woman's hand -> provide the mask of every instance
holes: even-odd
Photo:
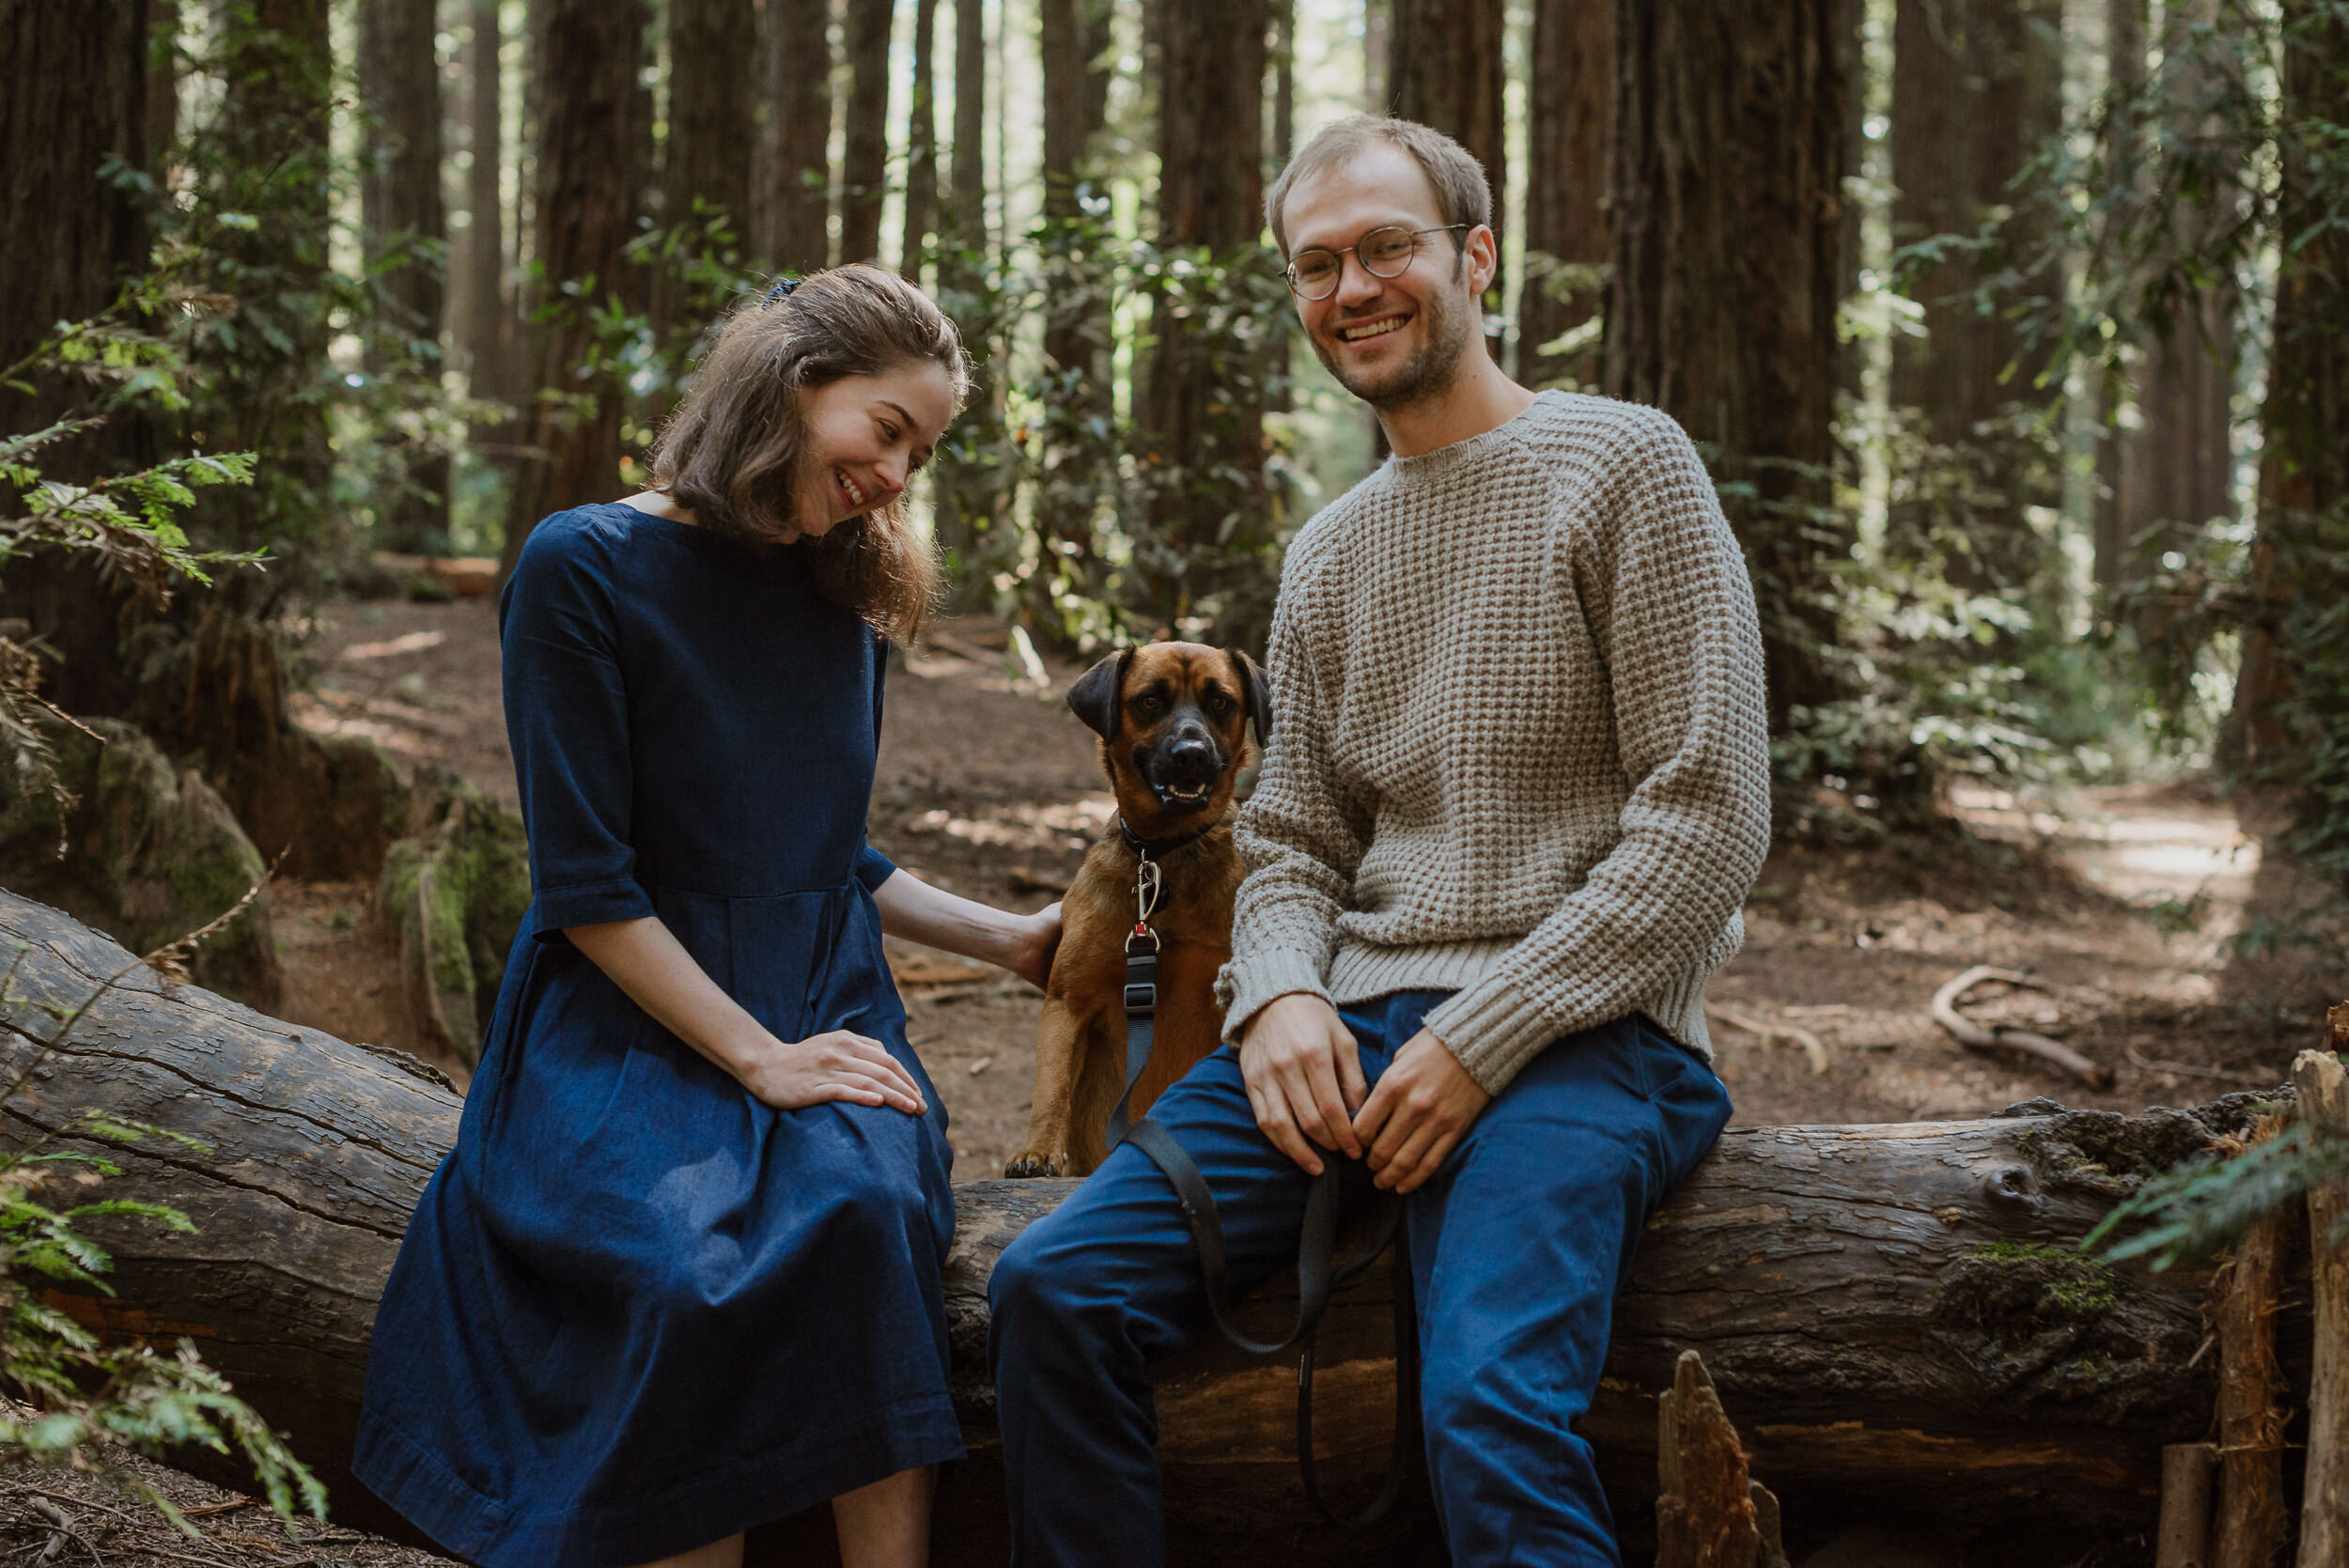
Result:
[[[777,1110],[794,1110],[832,1101],[888,1107],[916,1117],[926,1112],[926,1104],[914,1080],[878,1040],[843,1030],[824,1032],[792,1044],[771,1038],[736,1051],[724,1065],[759,1101]]]
[[[1045,989],[1062,935],[1062,905],[1057,900],[1044,909],[1023,919],[1003,966],[1012,973],[1039,989]]]

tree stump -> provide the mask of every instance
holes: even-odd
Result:
[[[1744,1450],[1697,1352],[1686,1350],[1678,1359],[1673,1387],[1659,1397],[1657,1537],[1657,1568],[1787,1568],[1777,1499],[1762,1483],[1750,1478]]]
[[[2221,1277],[2216,1322],[2219,1364],[2218,1400],[2219,1508],[2212,1559],[2217,1568],[2272,1568],[2285,1542],[2287,1519],[2282,1492],[2283,1412],[2278,1402],[2283,1384],[2277,1358],[2274,1326],[2290,1223],[2288,1212],[2279,1208],[2260,1219],[2242,1237]],[[2254,1139],[2273,1136],[2280,1121],[2265,1117]]]
[[[2298,1568],[2341,1568],[2349,1562],[2349,1178],[2315,1183],[2308,1194],[2314,1329],[2306,1469],[2298,1552]],[[2312,1135],[2349,1140],[2349,1072],[2336,1054],[2309,1050],[2295,1058],[2293,1076],[2299,1094],[2299,1115]]]

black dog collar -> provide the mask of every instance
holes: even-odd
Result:
[[[1143,860],[1164,860],[1166,856],[1205,837],[1221,824],[1214,824],[1174,838],[1156,840],[1143,839],[1133,831],[1121,815],[1117,819],[1117,825],[1126,845]]]

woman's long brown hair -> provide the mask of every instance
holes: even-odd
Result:
[[[663,428],[651,458],[654,484],[718,536],[764,544],[801,540],[794,520],[800,487],[807,482],[801,396],[847,377],[880,375],[911,364],[933,362],[949,372],[957,412],[970,388],[969,371],[955,326],[920,289],[880,268],[855,264],[809,274],[786,296],[744,300],[721,321],[686,394]],[[941,574],[934,548],[916,532],[904,496],[802,542],[822,590],[889,638],[910,641],[930,615]]]

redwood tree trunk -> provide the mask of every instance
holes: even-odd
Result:
[[[718,248],[701,237],[722,213],[738,244],[747,245],[754,154],[757,145],[755,115],[757,20],[753,0],[669,0],[670,94],[661,180],[665,224],[692,226],[693,250]],[[694,326],[684,318],[689,304],[673,268],[662,268],[655,282],[656,321],[663,327]]]
[[[921,283],[938,212],[938,179],[935,47],[938,0],[916,0],[912,65],[911,99],[908,125],[908,167],[899,271],[918,287]]]
[[[879,257],[882,210],[887,192],[888,121],[891,39],[894,0],[848,0],[846,40],[851,81],[844,151],[841,257],[843,261],[874,261]]]
[[[390,308],[379,331],[412,341],[409,355],[393,357],[379,343],[370,358],[379,372],[403,357],[437,378],[445,293],[443,260],[421,247],[445,245],[447,232],[442,188],[442,111],[436,47],[436,0],[371,0],[359,8],[359,76],[365,111],[366,154],[361,184],[365,240],[371,262],[397,258],[385,271],[382,287]],[[449,462],[444,454],[415,458],[407,466],[399,493],[384,498],[377,518],[377,536],[383,547],[401,551],[445,551],[449,519]]]
[[[1202,246],[1221,256],[1255,241],[1263,227],[1263,96],[1268,13],[1265,0],[1200,0],[1159,7],[1159,51],[1158,243],[1164,248]],[[1178,314],[1159,307],[1152,322],[1159,344],[1151,359],[1143,421],[1161,464],[1205,477],[1226,466],[1261,463],[1261,410],[1239,410],[1229,415],[1228,442],[1212,438],[1210,403],[1225,395]],[[1152,520],[1173,548],[1197,556],[1210,546],[1223,524],[1223,507],[1193,487],[1154,500]],[[1168,574],[1150,583],[1151,612],[1170,629],[1191,610],[1193,583]]]
[[[1835,39],[1839,0],[1787,0],[1766,7],[1721,7],[1697,0],[1621,0],[1615,11],[1618,80],[1610,196],[1614,263],[1607,302],[1605,388],[1610,395],[1659,407],[1717,453],[1717,479],[1749,487],[1723,498],[1730,520],[1744,545],[1760,603],[1774,729],[1791,706],[1829,699],[1835,687],[1819,651],[1833,639],[1833,613],[1822,606],[1825,564],[1842,546],[1822,535],[1819,509],[1829,501],[1837,306],[1845,290],[1840,237],[1845,92]]]
[[[1396,116],[1428,125],[1453,137],[1479,160],[1492,189],[1496,231],[1505,232],[1504,200],[1507,188],[1505,147],[1505,0],[1390,0],[1388,93]],[[1487,297],[1487,309],[1507,299],[1506,279],[1497,272]]]
[[[2234,709],[2249,765],[2265,769],[2303,763],[2325,740],[2314,725],[2292,722],[2295,705],[2307,720],[2336,716],[2349,700],[2339,668],[2337,613],[2349,596],[2349,238],[2326,213],[2324,159],[2338,168],[2341,152],[2324,142],[2322,126],[2349,124],[2349,23],[2317,0],[2290,0],[2284,7],[2283,122],[2278,225],[2282,256],[2277,281],[2260,483],[2261,520],[2252,577],[2259,619],[2247,634]],[[2298,681],[2324,682],[2323,686],[2295,691]]]
[[[512,373],[516,341],[514,315],[506,286],[507,255],[502,186],[503,140],[500,0],[473,0],[472,39],[468,49],[468,94],[465,119],[471,160],[466,184],[469,219],[463,243],[454,250],[459,271],[452,279],[452,293],[461,298],[462,306],[451,312],[471,368],[472,393],[476,397],[506,399],[517,396]]]
[[[36,0],[0,2],[0,144],[9,148],[0,169],[0,371],[13,365],[51,334],[58,322],[94,315],[112,301],[123,276],[144,260],[145,232],[134,199],[98,179],[99,168],[111,157],[138,169],[147,163],[148,13],[145,0],[111,0],[71,7]],[[30,396],[0,385],[0,433],[29,430],[57,416],[71,392],[67,384],[43,378]],[[42,453],[43,467],[64,478],[72,450]]]
[[[797,276],[828,265],[831,174],[830,148],[832,111],[829,8],[825,0],[766,0],[768,119],[766,170],[761,179],[766,211],[764,252],[778,270]]]
[[[621,390],[605,376],[583,381],[579,373],[594,349],[592,313],[621,289],[624,245],[631,234],[637,133],[633,120],[645,28],[644,0],[540,0],[547,14],[542,33],[542,123],[537,154],[535,228],[541,304],[557,307],[536,333],[532,398],[521,425],[523,448],[508,511],[504,567],[508,573],[536,521],[554,511],[615,496],[619,483]],[[586,404],[547,400],[549,395],[585,396]]]
[[[1940,234],[1974,239],[2004,206],[2015,211],[1997,225],[1994,248],[1979,255],[1957,248],[1916,274],[1908,287],[1924,310],[1925,338],[1896,341],[1891,394],[1895,405],[1919,409],[1926,436],[1955,453],[1979,482],[1973,495],[1938,504],[1973,536],[1974,551],[1952,558],[1960,573],[1981,588],[2020,585],[2035,571],[2040,551],[2024,508],[2046,498],[2030,484],[2030,457],[2015,426],[2048,402],[2053,391],[2031,386],[2045,356],[2030,351],[2002,298],[1987,312],[1979,304],[1976,288],[2000,271],[2044,265],[2045,221],[2015,181],[2061,119],[2061,0],[1900,0],[1896,14],[1892,123],[1894,241],[1902,245]],[[2042,272],[2026,286],[2038,292],[2055,285]]]
[[[1518,306],[1517,379],[1531,386],[1563,380],[1587,389],[1597,384],[1600,357],[1596,341],[1575,352],[1545,357],[1544,348],[1596,315],[1603,297],[1602,271],[1612,256],[1605,203],[1614,97],[1613,8],[1586,0],[1536,0],[1532,19],[1528,102],[1528,184],[1524,236],[1529,263]]]

